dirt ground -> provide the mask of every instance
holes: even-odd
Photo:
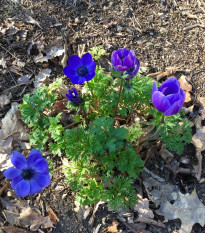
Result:
[[[0,52],[0,56],[6,60],[6,67],[0,67],[0,94],[11,92],[11,102],[21,103],[24,94],[33,92],[33,81],[25,85],[19,85],[17,81],[20,76],[32,74],[31,79],[43,69],[48,68],[52,70],[50,80],[62,76],[61,56],[48,61],[36,63],[35,59],[41,52],[41,46],[59,45],[63,46],[66,39],[68,46],[67,51],[68,57],[79,52],[82,48],[86,51],[95,46],[102,45],[107,52],[104,65],[108,70],[110,55],[114,49],[123,48],[134,49],[142,67],[147,67],[146,75],[164,71],[170,67],[174,76],[178,78],[183,74],[192,86],[191,100],[186,106],[195,104],[194,108],[198,112],[198,106],[197,102],[199,97],[205,97],[205,3],[201,0],[99,0],[22,0],[20,5],[13,3],[18,1],[0,0],[0,7]],[[117,232],[132,232],[129,227],[118,219],[117,214],[109,210],[105,204],[100,205],[91,227],[88,222],[92,213],[84,220],[80,221],[74,210],[74,194],[65,186],[62,174],[54,174],[52,185],[41,195],[42,202],[51,207],[60,220],[50,232],[61,233],[66,232],[70,233],[107,232],[107,226],[115,221],[119,223]],[[175,176],[172,170],[167,168],[164,162],[157,153],[147,162],[146,167],[155,174],[179,187],[182,193],[190,193],[196,188],[200,200],[205,206],[205,183],[199,183],[192,174],[183,174],[179,173]],[[173,220],[166,223],[166,229],[156,226],[147,225],[146,230],[153,233],[163,232],[161,233],[176,232],[180,227],[180,220]],[[190,168],[197,163],[195,147],[191,144],[186,147],[183,156],[191,159]],[[205,232],[205,228],[196,223],[191,232],[200,233]],[[10,108],[9,104],[0,109],[0,119],[4,117]],[[203,151],[202,172],[202,178],[205,178],[205,154]],[[3,28],[7,29],[9,23],[11,28],[18,28],[19,32],[9,31],[3,32]],[[28,22],[29,15],[36,22]],[[175,160],[180,162],[180,157],[175,154]],[[164,220],[156,214],[155,219]],[[143,196],[147,197],[146,191],[143,189]],[[36,195],[30,200],[35,203]],[[193,127],[193,135],[197,129]],[[17,61],[25,63],[21,65]],[[151,207],[155,208],[152,202]],[[164,81],[165,77],[159,81]]]

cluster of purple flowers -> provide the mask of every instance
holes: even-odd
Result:
[[[185,92],[180,88],[180,84],[176,78],[171,78],[166,81],[157,89],[156,82],[154,83],[152,93],[152,101],[156,109],[164,114],[164,116],[174,115],[178,113],[182,107],[185,99]],[[92,57],[90,53],[86,53],[81,58],[76,55],[70,56],[68,63],[70,64],[63,69],[64,74],[69,77],[71,82],[75,84],[81,84],[94,78],[95,74],[96,63],[94,62]],[[125,74],[125,80],[129,80],[134,78],[139,71],[140,63],[135,54],[133,50],[130,50],[123,48],[113,51],[111,58],[111,62],[114,70],[122,73],[122,78]],[[72,103],[78,106],[82,101],[76,89],[72,88],[66,95],[67,99]]]

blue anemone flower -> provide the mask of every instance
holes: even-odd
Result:
[[[76,105],[80,105],[78,104],[82,103],[82,99],[80,98],[78,93],[76,89],[74,88],[72,88],[73,92],[70,90],[68,90],[68,94],[66,94],[67,99],[72,103]]]
[[[82,58],[76,55],[71,56],[68,61],[69,66],[64,67],[63,71],[66,76],[69,77],[71,82],[75,84],[81,84],[92,79],[95,75],[95,72],[96,64],[93,60],[92,55],[89,53],[87,53],[83,55]]]
[[[43,188],[47,187],[51,182],[48,170],[48,165],[47,161],[43,158],[40,151],[35,149],[33,149],[28,157],[28,159],[26,159],[24,155],[18,152],[13,152],[10,157],[12,164],[16,167],[11,167],[6,170],[5,170],[3,174],[6,178],[11,179],[11,186],[15,191],[16,195],[20,197],[24,197],[28,195],[32,195],[36,193],[41,192]]]

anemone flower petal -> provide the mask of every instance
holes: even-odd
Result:
[[[134,60],[133,56],[129,53],[124,59],[123,64],[123,66],[128,68],[128,69],[134,66]]]
[[[3,174],[6,178],[11,179],[18,177],[21,173],[21,170],[11,167],[9,168],[6,170],[5,170]]]
[[[170,105],[169,101],[161,92],[157,91],[155,91],[152,96],[152,101],[157,110],[161,112],[165,112],[168,108],[169,110]]]
[[[18,185],[19,182],[23,180],[23,177],[20,175],[12,179],[11,183],[11,187],[15,190],[17,185]]]
[[[35,171],[36,172],[45,173],[43,172],[48,172],[48,165],[47,161],[43,158],[41,158],[37,160],[36,161],[33,168]]]
[[[118,65],[114,68],[118,71],[126,71],[128,68],[129,67]]]
[[[69,77],[71,82],[74,84],[82,84],[86,81],[85,77],[80,77],[77,75],[75,76]]]
[[[44,173],[35,173],[33,177],[38,183],[41,188],[45,188],[47,186],[51,183],[50,176],[48,172]]]
[[[25,157],[25,156],[18,152],[14,151],[11,155],[10,158],[13,165],[18,169],[20,169],[27,168],[27,161]]]
[[[180,88],[180,84],[178,80],[175,78],[171,78],[167,80],[159,87],[159,91],[163,93],[165,95],[175,94],[179,93]]]
[[[28,194],[33,195],[36,193],[42,192],[42,189],[37,181],[33,178],[30,180],[30,193]]]
[[[89,74],[85,77],[86,79],[86,81],[88,81],[92,79],[93,77],[94,79],[95,73],[96,72]]]
[[[93,61],[92,55],[89,53],[87,53],[83,55],[82,58],[82,65],[85,66],[89,66]]]
[[[156,83],[156,80],[153,85],[152,94],[153,96],[154,92],[158,91]]]
[[[177,114],[181,108],[181,100],[178,101],[174,103],[174,104],[169,107],[171,108],[169,108],[164,112],[164,116],[168,116]]]
[[[28,195],[30,191],[30,182],[27,180],[21,180],[17,185],[15,191],[17,196],[22,197],[24,197]]]
[[[118,54],[116,53],[114,53],[116,54],[111,57],[111,61],[114,67],[118,66],[122,66],[122,62]]]
[[[27,160],[28,168],[32,168],[34,165],[36,160],[39,160],[37,159],[42,158],[42,155],[40,151],[35,149],[33,149],[30,153]]]
[[[95,71],[96,67],[96,63],[95,62],[91,62],[89,65],[88,67],[87,65],[88,71],[89,73],[93,73]]]
[[[166,96],[170,103],[170,105],[171,105],[178,101],[179,99],[180,101],[180,93],[176,93],[178,94],[173,94]]]
[[[64,75],[65,75],[70,78],[77,75],[77,70],[72,69],[70,66],[67,66],[63,68],[63,71]]]
[[[78,96],[78,93],[76,89],[74,88],[72,88],[73,92],[75,96]]]
[[[68,63],[70,68],[75,70],[76,69],[80,66],[82,65],[82,61],[80,57],[76,55],[73,55],[69,58]]]
[[[129,50],[125,48],[120,48],[122,49],[117,50],[117,52],[120,58],[121,59],[125,58],[127,55],[128,57],[128,55],[130,51]]]

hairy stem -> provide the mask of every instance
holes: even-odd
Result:
[[[121,78],[120,88],[118,96],[117,104],[115,110],[114,111],[114,115],[118,114],[117,113],[119,103],[122,91],[123,79]]]
[[[149,137],[145,140],[141,142],[140,142],[139,146],[142,146],[140,145],[144,144],[149,141],[156,137],[160,131],[162,127],[161,123],[162,125],[164,122],[165,117],[163,115],[160,123],[160,125],[153,135]]]

